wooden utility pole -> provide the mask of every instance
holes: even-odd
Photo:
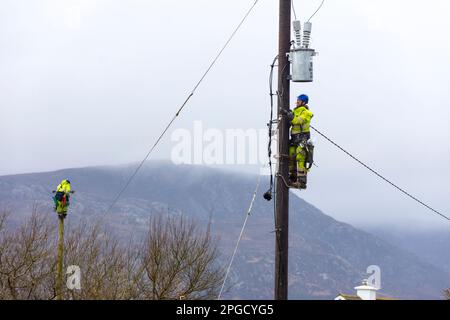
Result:
[[[290,68],[287,54],[290,50],[291,34],[291,0],[280,0],[279,5],[279,43],[278,66],[278,119],[282,119],[278,124],[278,151],[279,161],[277,178],[276,183],[276,218],[275,269],[275,288],[274,295],[276,300],[288,300],[288,245],[289,223],[289,187],[286,185],[289,180],[288,174],[289,134],[290,123],[282,110],[288,111],[290,102],[290,81],[288,77],[290,73]]]
[[[58,240],[57,257],[57,264],[56,287],[56,300],[62,300],[63,277],[63,268],[64,246],[64,220],[65,218],[62,214],[58,214],[59,224]]]

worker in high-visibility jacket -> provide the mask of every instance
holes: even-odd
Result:
[[[306,189],[307,178],[307,174],[313,163],[313,150],[314,146],[310,140],[310,124],[313,114],[310,110],[308,105],[309,99],[308,95],[303,94],[297,97],[296,107],[288,115],[291,122],[291,137],[289,151],[289,169],[291,186],[295,188]]]
[[[55,196],[53,198],[55,205],[55,211],[59,214],[66,214],[69,204],[69,200],[71,191],[71,187],[70,182],[67,178],[61,181],[61,182],[57,187],[55,192]]]

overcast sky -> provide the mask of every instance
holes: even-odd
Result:
[[[254,0],[162,0],[142,1],[70,0],[60,1],[0,0],[0,175],[94,165],[127,163],[140,160],[191,89]],[[313,124],[362,159],[411,192],[445,213],[450,214],[449,180],[450,144],[450,99],[449,95],[450,57],[450,2],[443,0],[418,1],[396,0],[327,0],[321,11],[313,19],[313,46],[320,54],[315,60],[315,80],[312,84],[292,84],[292,105],[296,95],[303,92],[311,95],[310,107],[315,114]],[[191,129],[195,120],[200,120],[209,128],[264,129],[269,116],[268,83],[269,66],[277,52],[278,0],[261,0],[255,10],[176,122],[174,128]],[[308,191],[303,193],[304,198],[335,218],[358,225],[392,223],[411,226],[448,224],[375,177],[324,140],[316,136],[316,166],[310,173]],[[296,12],[302,21],[309,17],[321,0],[296,0]],[[168,134],[152,158],[169,158],[173,145]]]

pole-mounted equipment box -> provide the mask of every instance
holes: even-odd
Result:
[[[294,82],[313,82],[313,57],[317,55],[316,51],[310,48],[311,30],[312,25],[309,21],[304,24],[303,37],[301,34],[301,30],[300,21],[297,20],[293,22],[293,25],[296,39],[294,43],[293,48],[288,55],[291,66],[291,80]]]

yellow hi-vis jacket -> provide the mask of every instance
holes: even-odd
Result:
[[[313,114],[309,109],[309,108],[306,104],[305,106],[297,107],[293,110],[293,113],[294,117],[291,122],[291,134],[295,134],[304,133],[310,132],[310,122],[313,116]]]
[[[58,186],[56,192],[62,192],[66,194],[68,194],[69,193],[71,189],[70,188],[70,184],[66,181],[68,180],[63,180]]]

